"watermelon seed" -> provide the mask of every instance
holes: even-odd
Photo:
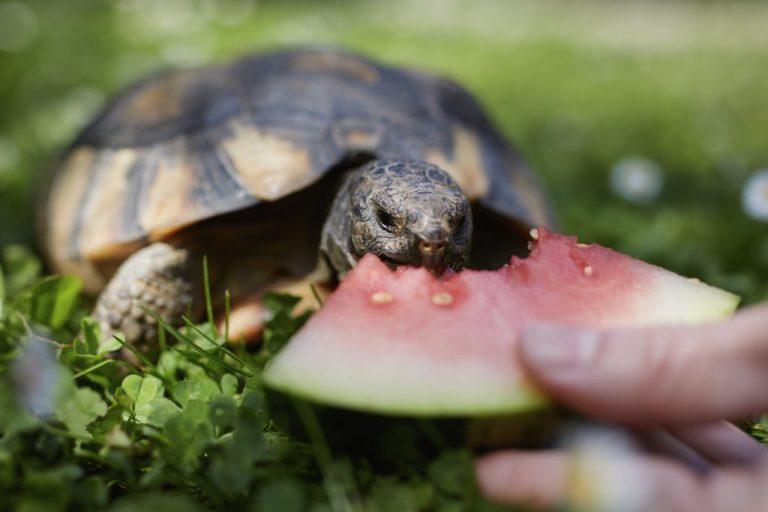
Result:
[[[387,304],[393,302],[394,298],[390,293],[382,291],[378,291],[371,295],[371,302],[378,304]]]
[[[437,293],[432,296],[432,303],[438,306],[450,306],[454,301],[454,297],[450,293],[442,292],[441,293]]]
[[[530,235],[533,240],[538,240],[539,238],[539,234],[538,229],[534,229],[536,228],[530,230]]]
[[[585,266],[583,270],[585,276],[589,277],[593,275],[594,271],[592,266]]]

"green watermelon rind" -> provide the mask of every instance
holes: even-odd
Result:
[[[384,393],[368,396],[353,385],[329,385],[329,376],[316,368],[298,369],[286,354],[281,352],[268,363],[262,375],[262,382],[273,390],[321,404],[392,416],[433,417],[483,417],[519,414],[547,408],[552,405],[551,400],[540,392],[531,383],[519,382],[513,390],[501,388],[487,389],[468,394],[461,400],[438,390],[433,394],[434,400],[413,400],[412,396],[387,396],[383,399]],[[724,319],[732,315],[740,300],[737,295],[700,283],[707,299],[701,302],[700,316],[689,323],[699,323]],[[288,353],[291,349],[290,343],[283,350]]]
[[[497,399],[480,404],[476,401],[454,401],[449,404],[443,403],[414,402],[406,399],[383,402],[378,396],[368,400],[361,400],[360,394],[353,391],[348,393],[339,393],[338,389],[331,392],[321,385],[315,385],[291,373],[288,369],[281,370],[275,364],[269,363],[262,376],[262,382],[270,389],[319,404],[390,416],[431,417],[481,417],[504,416],[524,413],[547,408],[552,405],[551,401],[531,385],[520,385],[512,392],[492,393]]]

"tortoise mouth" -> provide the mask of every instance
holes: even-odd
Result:
[[[378,258],[387,265],[390,269],[395,270],[401,266],[406,266],[419,268],[420,267],[425,269],[437,277],[443,275],[452,266],[447,264],[443,261],[439,264],[435,264],[425,261],[402,261],[386,255],[377,255]]]
[[[399,266],[405,266],[403,265],[412,266],[418,266],[410,262],[400,261],[396,259],[386,255],[381,254],[377,254],[377,257],[389,267],[394,270]]]

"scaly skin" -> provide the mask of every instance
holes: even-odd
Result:
[[[164,243],[155,243],[138,251],[126,260],[98,298],[93,314],[101,328],[104,340],[118,332],[123,332],[128,343],[135,344],[154,338],[157,331],[156,321],[151,312],[172,323],[176,323],[189,305],[193,296],[194,280],[192,276],[195,265],[189,251],[173,247]]]
[[[444,170],[422,161],[376,160],[354,171],[348,176],[337,195],[323,230],[321,249],[337,272],[342,276],[366,253],[374,253],[391,264],[425,266],[438,275],[446,268],[458,270],[466,266],[470,254],[472,223],[470,203],[453,180]]]

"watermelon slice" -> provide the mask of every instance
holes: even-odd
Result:
[[[465,271],[437,280],[423,269],[403,268],[393,271],[371,254],[358,263],[324,305],[268,365],[263,376],[265,383],[275,389],[322,403],[371,412],[418,416],[477,416],[519,412],[545,404],[547,400],[526,381],[515,353],[521,330],[531,322],[553,322],[600,328],[702,322],[727,317],[737,308],[737,296],[597,245],[578,244],[575,237],[566,237],[541,229],[532,231],[532,252],[526,259],[512,258],[509,265],[494,271]]]

